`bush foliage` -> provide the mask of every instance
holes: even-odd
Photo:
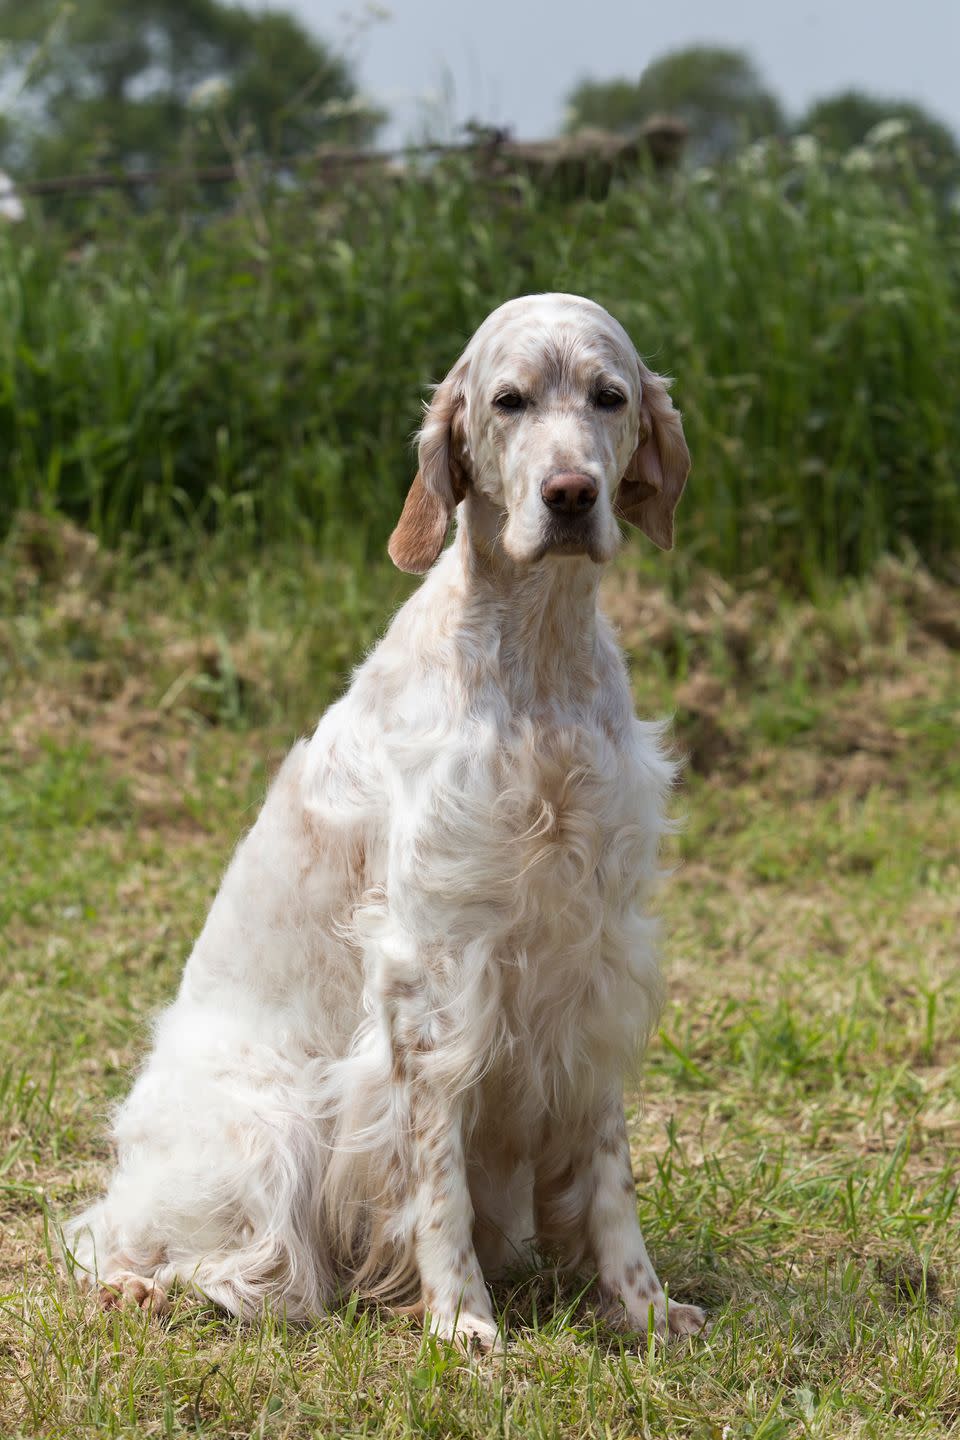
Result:
[[[728,171],[616,185],[602,202],[551,200],[522,180],[484,181],[460,161],[400,180],[384,175],[313,201],[299,188],[261,202],[249,191],[228,218],[199,220],[197,211],[159,207],[147,216],[100,213],[78,241],[76,220],[34,220],[0,237],[0,449],[5,474],[0,525],[20,506],[60,509],[112,542],[125,535],[154,546],[211,526],[256,541],[297,537],[332,553],[381,545],[412,473],[410,442],[429,383],[440,379],[478,322],[493,306],[518,293],[553,289],[589,293],[620,317],[651,366],[674,375],[695,465],[680,527],[686,551],[731,576],[765,566],[806,585],[819,575],[857,572],[906,543],[935,566],[956,554],[960,540],[960,250],[956,230],[927,191],[889,169],[826,162],[806,139],[789,153],[748,152]]]

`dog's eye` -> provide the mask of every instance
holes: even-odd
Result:
[[[625,397],[622,392],[613,387],[604,386],[595,393],[594,402],[598,408],[607,409],[616,409],[625,404]]]
[[[496,408],[505,412],[517,412],[523,410],[527,404],[525,399],[517,390],[504,390],[496,395],[493,403]]]

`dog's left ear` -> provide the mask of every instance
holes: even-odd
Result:
[[[639,528],[662,550],[672,549],[674,541],[674,512],[683,492],[691,464],[679,413],[674,407],[668,393],[669,380],[653,374],[641,361],[641,408],[637,445],[618,488],[614,502],[615,511],[622,519]]]
[[[460,361],[434,392],[419,437],[418,470],[407,496],[401,516],[388,544],[388,554],[398,568],[409,573],[423,574],[433,565],[441,552],[455,507],[465,497],[468,477],[463,458],[463,419],[465,366]]]

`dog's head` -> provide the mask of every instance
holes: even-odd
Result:
[[[584,555],[601,564],[613,557],[619,541],[618,517],[639,528],[663,550],[673,545],[673,514],[683,490],[690,463],[679,415],[669,399],[666,381],[646,368],[621,326],[602,307],[585,298],[560,293],[520,297],[501,306],[484,321],[445,380],[436,389],[419,437],[419,468],[388,550],[400,569],[423,574],[439,556],[455,506],[472,493],[479,540],[500,547],[516,563],[534,563],[548,555]]]

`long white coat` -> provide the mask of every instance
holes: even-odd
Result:
[[[542,295],[508,303],[487,320],[435,396],[421,436],[420,469],[390,549],[403,568],[432,569],[309,740],[293,748],[229,868],[141,1073],[115,1120],[118,1163],[105,1196],[68,1228],[74,1260],[109,1302],[124,1295],[159,1309],[172,1282],[194,1287],[237,1314],[272,1303],[294,1318],[318,1313],[350,1289],[421,1304],[435,1330],[490,1346],[497,1331],[483,1277],[525,1260],[533,1243],[596,1275],[607,1315],[625,1325],[683,1332],[703,1324],[696,1307],[667,1304],[640,1237],[623,1113],[622,1078],[656,1017],[660,996],[654,925],[646,913],[673,773],[657,725],[636,720],[616,638],[596,607],[600,571],[619,543],[615,511],[667,545],[688,462],[676,412],[615,321],[589,300]],[[451,513],[459,502],[457,540],[435,565]]]

